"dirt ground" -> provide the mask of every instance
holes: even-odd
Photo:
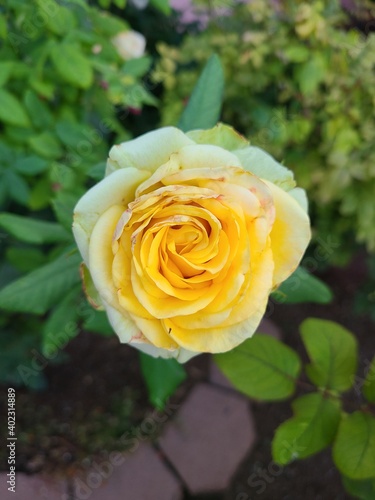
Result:
[[[116,337],[103,337],[83,332],[66,349],[70,361],[59,366],[48,366],[45,371],[49,384],[47,389],[38,393],[17,389],[18,470],[31,473],[43,471],[56,473],[73,474],[77,469],[89,466],[91,458],[103,452],[118,448],[118,438],[126,432],[132,433],[144,418],[153,410],[148,402],[145,387],[140,375],[137,351],[119,344]],[[252,407],[258,435],[256,445],[244,462],[233,479],[230,489],[221,495],[205,496],[204,499],[227,500],[344,500],[350,498],[344,491],[339,474],[333,464],[329,449],[308,459],[280,468],[271,461],[271,443],[273,434],[278,425],[291,416],[290,402],[263,404],[249,401]],[[364,372],[366,363],[375,355],[375,324],[367,317],[353,314],[355,293],[362,285],[366,277],[365,257],[361,253],[347,269],[331,268],[321,277],[333,288],[335,298],[331,305],[277,305],[269,317],[282,329],[284,341],[299,352],[303,359],[307,359],[298,331],[299,324],[308,316],[330,319],[338,322],[357,335],[361,356],[359,374]],[[192,385],[207,378],[209,356],[203,354],[187,363],[188,379],[173,396],[173,401],[182,401]],[[359,396],[354,391],[348,394],[349,401],[356,402]],[[5,457],[0,457],[0,469],[6,470]]]

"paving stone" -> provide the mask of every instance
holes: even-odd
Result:
[[[222,390],[205,383],[201,383],[195,386],[174,419],[167,425],[164,433],[159,440],[159,445],[192,494],[212,493],[222,491],[228,487],[231,479],[241,462],[250,451],[255,441],[255,432],[254,425],[248,402],[245,398]]]
[[[61,480],[57,480],[39,475],[27,475],[22,473],[16,472],[16,480],[15,493],[8,491],[9,484],[7,482],[9,478],[6,472],[0,474],[0,500],[69,500],[66,481]]]
[[[227,377],[222,373],[211,357],[209,368],[209,381],[214,384],[223,387],[227,388],[234,389],[234,387]],[[282,336],[281,331],[277,325],[271,320],[267,318],[263,318],[256,332],[267,334],[272,336],[278,340],[281,340]]]
[[[115,452],[109,455],[108,460],[97,461],[91,470],[81,477],[77,477],[73,479],[74,500],[121,500],[125,499],[134,500],[182,500],[182,487],[179,481],[167,467],[160,456],[149,443],[139,443],[138,448],[131,453],[123,454]]]

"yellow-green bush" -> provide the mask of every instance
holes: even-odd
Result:
[[[375,250],[375,152],[374,148],[375,130],[374,115],[375,91],[373,70],[375,62],[375,35],[349,28],[349,19],[336,2],[315,1],[307,3],[294,1],[284,2],[279,9],[270,1],[253,1],[236,7],[230,17],[213,18],[205,31],[186,38],[179,48],[159,44],[160,60],[154,72],[155,81],[163,81],[165,89],[162,116],[163,124],[175,123],[197,78],[199,70],[212,52],[220,54],[226,74],[223,120],[233,125],[251,139],[252,143],[265,148],[295,171],[298,182],[306,188],[313,203],[312,212],[320,234],[333,232],[342,242],[340,256],[348,247],[348,234],[355,232],[357,241],[366,243],[369,250]],[[365,27],[366,32],[370,27],[370,21]]]

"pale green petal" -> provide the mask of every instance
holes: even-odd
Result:
[[[293,172],[288,169],[279,163],[270,155],[258,147],[250,146],[246,148],[237,150],[233,152],[239,159],[245,169],[259,177],[272,182],[287,191],[293,188],[296,184],[294,180]]]
[[[288,191],[288,194],[294,198],[305,211],[307,214],[308,210],[308,201],[306,193],[304,189],[297,187]]]
[[[143,342],[131,342],[128,344],[144,353],[156,358],[160,357],[165,359],[169,359],[174,358],[180,363],[184,363],[188,361],[192,358],[202,353],[199,352],[194,352],[183,348],[179,348],[174,350],[169,350],[161,348],[156,347],[151,344]]]
[[[125,310],[120,312],[106,302],[104,302],[104,306],[110,323],[113,329],[119,338],[121,343],[127,343],[131,342],[131,339],[140,335],[139,329],[134,322],[126,312]]]
[[[133,140],[116,145],[111,148],[107,165],[106,176],[119,169],[131,167],[142,170],[146,170],[153,172],[160,166],[167,162],[172,153],[176,152],[183,147],[194,143],[181,131],[174,127],[165,127],[145,134]]]
[[[198,144],[209,144],[219,146],[229,151],[240,149],[249,146],[249,141],[242,136],[231,127],[222,123],[219,123],[211,129],[205,130],[194,130],[187,133],[186,135],[191,139]]]
[[[88,250],[91,233],[98,219],[107,209],[113,205],[120,204],[124,206],[133,201],[136,188],[141,183],[150,175],[148,171],[143,171],[133,168],[120,170],[105,178],[85,193],[78,202],[74,210],[73,232],[79,249],[85,263],[89,266],[88,255]]]

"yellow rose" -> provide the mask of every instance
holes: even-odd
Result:
[[[103,307],[120,340],[154,356],[173,357],[182,362],[201,352],[226,352],[253,335],[266,309],[269,293],[296,269],[310,240],[310,229],[305,192],[295,186],[292,173],[259,148],[253,147],[230,127],[220,124],[210,130],[196,130],[185,134],[176,128],[166,127],[113,147],[110,151],[105,178],[83,196],[75,208],[73,230],[78,246],[98,294],[93,300]]]

